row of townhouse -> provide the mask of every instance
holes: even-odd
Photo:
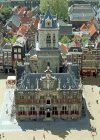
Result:
[[[23,63],[24,57],[25,57],[24,53],[25,55],[26,43],[26,39],[23,37],[21,37],[19,36],[14,44],[8,43],[7,43],[3,46],[4,47],[0,49],[0,71],[3,72],[7,73],[14,72],[16,67],[16,63],[19,62]]]
[[[1,25],[0,31],[2,35],[2,40],[0,42],[0,71],[3,72],[9,73],[10,72],[14,72],[16,69],[16,63],[18,62],[22,64],[23,64],[25,57],[25,53],[26,53],[34,46],[35,42],[35,33],[37,32],[38,18],[38,14],[37,16],[33,16],[32,10],[29,10],[25,7],[17,6],[12,9],[13,14],[11,18],[7,21],[5,25],[4,26],[1,22],[2,27]],[[14,37],[14,35],[16,39],[15,43],[11,43],[10,41],[5,42],[4,39],[5,38],[10,38]]]

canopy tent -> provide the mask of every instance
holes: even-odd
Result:
[[[11,86],[9,87],[14,86],[16,85],[16,76],[9,76],[7,77],[6,86],[8,87]]]

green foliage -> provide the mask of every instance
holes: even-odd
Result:
[[[78,37],[77,35],[73,37],[72,40],[74,42],[80,42],[81,41],[81,37]]]
[[[4,37],[4,41],[7,43],[15,43],[16,41],[16,36],[12,36],[14,37],[7,37],[9,38]]]
[[[88,39],[86,35],[83,35],[82,38],[82,42],[84,43],[88,41]]]
[[[11,7],[6,7],[0,10],[0,20],[4,22],[11,17],[12,11]]]
[[[65,35],[65,37],[64,35],[61,39],[61,43],[63,43],[67,44],[69,41],[70,43],[70,41],[69,37]]]
[[[67,18],[68,4],[67,0],[40,0],[40,9],[41,13],[45,13],[47,11],[48,7],[49,4],[51,13],[55,15],[56,14],[59,16],[57,17],[63,19]]]

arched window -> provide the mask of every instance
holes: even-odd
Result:
[[[55,34],[53,34],[53,43],[55,43]]]
[[[50,66],[50,62],[47,62],[47,66],[51,67]]]
[[[49,34],[48,33],[46,39],[47,47],[50,47],[51,43],[51,35]]]

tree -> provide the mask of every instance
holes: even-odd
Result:
[[[52,14],[57,14],[58,18],[65,19],[67,18],[68,8],[68,4],[67,0],[40,0],[40,9],[41,13],[45,13],[47,11],[48,7],[48,4],[50,6],[50,10]]]
[[[0,14],[1,16],[0,15],[0,20],[4,22],[11,17],[12,13],[12,11],[11,7],[6,7],[0,10]]]
[[[70,40],[68,36],[64,35],[61,39],[61,43],[65,43],[66,44],[70,42]]]
[[[4,37],[4,41],[7,43],[15,43],[16,41],[16,36],[12,36],[14,37],[9,37],[11,38],[7,37],[8,38]]]
[[[82,38],[82,43],[87,43],[88,39],[89,38],[85,35],[83,35]]]

